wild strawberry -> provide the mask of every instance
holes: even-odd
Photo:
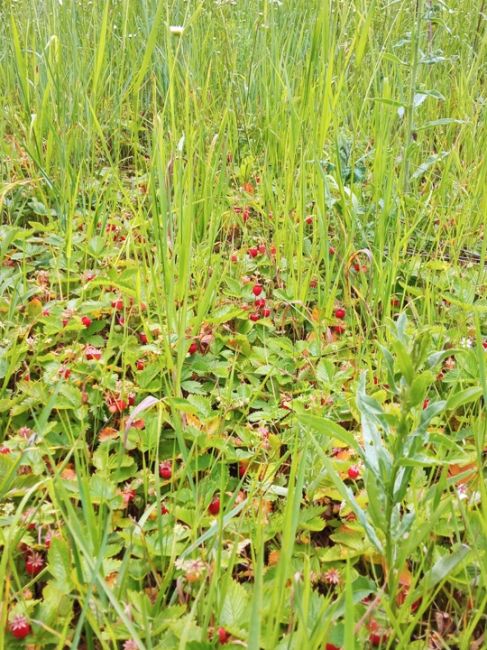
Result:
[[[385,644],[387,640],[387,635],[383,633],[382,634],[377,632],[372,632],[369,636],[369,641],[372,646],[377,647],[381,646],[384,642]]]
[[[169,513],[169,511],[165,505],[163,504],[161,507],[161,515],[164,515]]]
[[[219,644],[223,645],[228,643],[228,642],[230,638],[230,634],[226,631],[224,627],[219,627],[217,631],[218,638]]]
[[[346,313],[345,309],[341,308],[337,308],[334,313],[336,318],[344,320]]]
[[[162,479],[167,480],[171,479],[172,475],[172,465],[170,461],[164,461],[160,463],[159,468],[159,474]]]
[[[310,281],[310,288],[316,288],[318,286],[318,282],[317,278],[312,278]]]
[[[275,256],[277,252],[276,246],[275,245],[271,245],[270,250],[270,254],[273,256]]]
[[[256,322],[260,319],[260,315],[258,313],[254,312],[253,312],[249,314],[249,319],[254,322]]]
[[[333,325],[331,328],[333,332],[334,332],[338,335],[340,335],[344,333],[345,331],[345,327],[342,325]]]
[[[266,248],[265,244],[260,244],[258,247],[258,252],[260,255],[264,255],[266,252]]]
[[[238,262],[238,255],[235,253],[233,253],[230,258],[232,263],[234,263]]]
[[[28,621],[25,616],[19,615],[15,615],[9,625],[9,629],[11,633],[14,638],[23,639],[31,633],[31,627]]]
[[[250,217],[250,210],[247,208],[243,210],[242,217],[244,222],[247,222]]]
[[[331,246],[329,248],[329,255],[333,256],[334,254],[335,256],[336,251],[335,247]]]
[[[134,406],[135,402],[135,393],[131,392],[130,392],[127,397],[128,405],[130,406]]]
[[[239,476],[242,477],[245,475],[248,469],[248,465],[249,465],[248,461],[240,461],[238,465],[238,468]]]
[[[391,306],[395,307],[399,307],[401,303],[401,301],[396,297],[392,297],[391,300]]]
[[[136,494],[135,490],[127,486],[122,491],[122,497],[125,507],[128,507],[131,501],[135,498]]]
[[[198,350],[198,343],[196,342],[192,342],[189,347],[188,349],[188,353],[191,355],[195,354]]]
[[[61,366],[61,367],[58,371],[58,373],[62,378],[67,379],[70,377],[71,373],[71,369],[70,369],[65,366]]]
[[[486,350],[487,350],[487,340],[484,340],[482,343],[483,348]]]
[[[81,319],[82,324],[87,328],[91,325],[92,321],[88,316],[83,316]]]
[[[429,405],[430,401],[429,399],[425,399],[422,406],[423,410],[427,409]]]
[[[307,225],[311,225],[313,222],[313,217],[312,215],[308,215],[307,217],[306,215],[305,221]]]
[[[0,448],[0,454],[5,455],[7,455],[11,453],[11,451],[8,447],[2,446]]]
[[[261,285],[257,284],[252,288],[252,292],[256,298],[257,297],[262,293],[263,288]]]
[[[65,317],[62,319],[62,323],[63,327],[66,327],[67,326],[69,322],[69,318]]]
[[[262,309],[262,316],[265,318],[269,317],[271,313],[271,310],[269,308],[266,308]]]
[[[34,576],[38,574],[43,568],[45,563],[43,557],[37,552],[32,552],[26,557],[25,564],[25,570],[29,575]]]
[[[85,358],[88,360],[98,360],[101,358],[102,354],[101,350],[91,345],[87,345],[85,349]]]
[[[354,271],[356,272],[360,272],[361,268],[360,264],[358,263],[354,263],[353,266]]]
[[[219,514],[220,508],[220,499],[216,496],[211,502],[208,508],[208,510],[211,514],[215,516]]]
[[[325,650],[341,650],[340,647],[337,646],[331,643],[327,643],[325,647]]]
[[[119,311],[123,309],[124,305],[124,304],[123,300],[119,298],[111,302],[112,309],[113,308]]]
[[[265,298],[259,298],[255,300],[255,306],[259,308],[261,308],[265,307],[266,303],[266,302]]]
[[[140,359],[136,361],[136,366],[137,370],[141,371],[144,370],[145,365],[143,360],[141,359]]]
[[[132,422],[131,427],[138,430],[143,430],[145,427],[145,421],[142,419],[137,419]]]
[[[357,479],[360,475],[360,470],[358,466],[354,465],[353,465],[348,468],[348,469],[347,473],[349,478],[355,480],[353,479]]]
[[[257,257],[258,253],[258,249],[255,247],[251,247],[248,251],[249,256],[253,258]]]
[[[139,334],[139,340],[142,345],[146,345],[148,342],[148,338],[146,334],[142,332],[140,333]]]

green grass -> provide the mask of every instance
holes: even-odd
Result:
[[[0,650],[24,647],[144,650],[225,647],[274,650],[362,649],[381,639],[380,648],[475,650],[485,645],[487,496],[485,485],[487,292],[485,284],[487,192],[487,35],[484,0],[359,0],[111,1],[10,0],[0,5],[0,620]],[[32,630],[24,640],[15,640],[11,628],[16,615],[25,616]],[[254,285],[262,285],[266,306],[255,307]],[[42,556],[41,571],[28,573],[34,551]]]

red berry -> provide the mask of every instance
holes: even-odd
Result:
[[[340,319],[344,319],[346,314],[346,313],[345,309],[341,308],[337,308],[334,313],[336,318]]]
[[[189,347],[188,350],[189,354],[191,355],[195,354],[198,350],[198,345],[196,342],[192,342]]]
[[[340,650],[340,647],[337,646],[331,643],[327,643],[325,647],[325,650]]]
[[[338,335],[340,335],[344,333],[345,331],[345,327],[342,325],[335,325],[330,328]]]
[[[264,298],[259,298],[255,300],[255,306],[259,308],[261,308],[265,307],[266,301]]]
[[[347,474],[350,479],[357,479],[360,475],[360,470],[358,466],[354,465],[350,467],[349,466]]]
[[[220,499],[216,496],[211,502],[208,508],[208,510],[211,514],[215,516],[219,514],[220,508]]]
[[[141,343],[141,344],[146,345],[148,342],[148,338],[146,334],[142,332],[140,333],[139,334],[139,339]]]
[[[483,348],[487,350],[487,340],[486,340],[482,342],[482,344]]]
[[[265,244],[260,244],[258,247],[258,253],[262,255],[266,253],[266,248]]]
[[[269,317],[271,313],[271,310],[268,308],[264,308],[262,311],[262,316],[265,318]]]
[[[113,301],[112,301],[111,305],[113,309],[119,310],[119,311],[123,309],[124,305],[124,303],[122,299],[117,299]]]
[[[257,298],[262,292],[263,288],[261,285],[257,284],[252,288],[252,292]]]
[[[11,453],[11,450],[7,447],[4,446],[0,447],[0,454],[5,455],[7,455]]]
[[[102,355],[101,350],[91,345],[87,345],[85,349],[85,356],[87,360],[98,360],[100,359]]]
[[[354,263],[353,268],[355,271],[356,272],[360,272],[361,268],[361,267],[359,263]]]
[[[132,393],[129,393],[127,398],[129,407],[130,406],[134,406],[135,402],[135,394],[131,392]]]
[[[16,615],[12,620],[9,625],[9,629],[14,638],[23,639],[31,633],[31,627],[29,623],[25,617],[21,615]]]
[[[276,255],[277,251],[276,247],[275,245],[271,245],[270,250],[271,255]]]
[[[249,257],[255,258],[258,254],[258,249],[255,247],[253,247],[248,250]]]
[[[336,253],[336,249],[332,246],[330,246],[329,249],[329,253],[330,255],[334,255]]]
[[[172,465],[170,461],[164,461],[160,463],[159,467],[159,471],[160,477],[164,479],[164,480],[168,480],[171,479],[172,475]]]
[[[223,627],[219,627],[217,631],[218,636],[218,640],[221,645],[227,644],[230,638],[230,634]]]
[[[243,211],[242,216],[244,222],[247,222],[250,217],[250,210],[247,208],[246,207]]]
[[[307,225],[311,225],[313,222],[313,217],[312,215],[308,215],[305,220],[305,221]]]
[[[253,312],[249,314],[249,319],[254,322],[256,322],[260,319],[260,315],[258,313],[254,312]]]
[[[238,262],[238,255],[235,253],[233,253],[230,258],[232,263],[234,263]]]
[[[140,360],[137,360],[136,365],[137,370],[141,371],[144,369],[145,365],[143,360],[142,359],[138,359]]]
[[[92,322],[90,318],[87,316],[83,316],[81,319],[82,324],[86,327],[88,327],[90,326]]]
[[[372,646],[377,647],[378,647],[387,641],[387,635],[378,633],[379,632],[372,632],[369,636],[369,641]]]
[[[63,327],[66,327],[69,322],[69,318],[64,318],[63,317],[62,322]]]
[[[45,563],[43,558],[38,552],[33,552],[27,556],[25,562],[25,567],[26,571],[29,575],[34,576],[38,574],[43,568]]]
[[[169,513],[169,511],[165,505],[163,504],[161,507],[161,515],[164,515]]]
[[[425,399],[423,402],[423,406],[422,407],[424,411],[429,405],[429,401],[430,403],[429,399]]]
[[[64,366],[63,366],[59,369],[58,373],[62,378],[67,379],[70,377],[71,373],[71,369],[68,368]]]

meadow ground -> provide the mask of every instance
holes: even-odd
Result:
[[[0,649],[204,650],[218,647],[272,650],[394,649],[477,650],[487,647],[487,493],[485,484],[487,301],[485,278],[487,194],[487,12],[485,0],[96,0],[4,0],[0,12]]]

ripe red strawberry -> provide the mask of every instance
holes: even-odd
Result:
[[[134,406],[135,402],[135,395],[132,391],[131,393],[129,393],[127,397],[129,407],[130,406]]]
[[[265,244],[260,244],[258,247],[258,253],[262,255],[266,253],[266,248]]]
[[[257,284],[252,288],[252,292],[257,298],[262,292],[263,288],[261,285]]]
[[[271,313],[271,310],[269,308],[266,308],[262,309],[262,316],[265,318],[269,317]]]
[[[85,356],[87,360],[98,360],[100,359],[102,355],[101,350],[91,345],[87,345],[85,349]]]
[[[238,465],[238,468],[239,476],[242,477],[245,475],[248,469],[248,465],[249,465],[248,461],[240,461]]]
[[[253,258],[255,258],[258,254],[258,249],[255,247],[251,247],[248,251],[249,256]]]
[[[276,246],[275,245],[271,245],[270,250],[271,255],[275,256],[277,252]]]
[[[189,347],[188,349],[188,353],[191,355],[195,354],[198,350],[198,343],[196,342],[192,342]]]
[[[9,625],[9,629],[11,633],[14,638],[23,639],[31,633],[31,627],[28,621],[25,616],[21,615],[15,615]]]
[[[358,263],[354,263],[353,266],[353,270],[354,268],[355,272],[360,272],[361,268],[360,264]]]
[[[378,647],[387,641],[387,635],[383,633],[382,634],[377,632],[371,632],[369,636],[369,641],[372,646],[377,647]]]
[[[145,365],[143,360],[142,359],[138,359],[140,360],[137,360],[136,365],[137,370],[141,371],[144,370]]]
[[[171,479],[172,475],[172,465],[170,461],[164,461],[160,463],[159,468],[159,473],[161,478],[165,480],[167,480]]]
[[[330,246],[329,249],[329,254],[331,255],[335,255],[336,251],[336,249],[332,246]]]
[[[0,454],[5,455],[7,455],[11,453],[11,450],[7,447],[4,446],[0,447]]]
[[[242,216],[244,222],[247,222],[250,217],[250,210],[247,208],[246,207],[243,211]]]
[[[260,315],[258,313],[254,312],[253,312],[249,314],[249,319],[254,322],[256,322],[260,319]]]
[[[111,305],[113,309],[119,310],[119,311],[123,309],[124,305],[124,303],[122,299],[117,299],[113,301],[112,301]]]
[[[82,324],[87,328],[88,327],[91,325],[92,321],[88,316],[83,316],[81,319]]]
[[[308,215],[305,220],[305,221],[307,225],[311,225],[313,222],[313,217],[312,215]]]
[[[344,319],[346,314],[346,312],[344,308],[337,308],[334,313],[336,318],[340,319]]]
[[[71,369],[68,368],[64,366],[63,366],[59,369],[58,373],[62,378],[67,379],[70,377],[71,373]]]
[[[25,562],[25,567],[26,571],[29,575],[34,576],[38,574],[43,568],[45,563],[43,557],[37,552],[32,552],[26,557]]]
[[[211,502],[208,508],[208,510],[211,514],[215,516],[219,514],[220,508],[220,499],[216,496]]]
[[[230,638],[230,634],[223,627],[219,627],[217,631],[218,636],[218,640],[221,645],[227,644]]]
[[[259,308],[261,308],[265,307],[266,303],[266,302],[265,298],[257,298],[255,301],[255,306]]]
[[[430,403],[429,399],[425,399],[423,402],[423,406],[422,407],[424,411],[429,405],[429,401]]]
[[[341,325],[335,325],[331,327],[332,331],[333,331],[338,335],[340,335],[344,333],[345,331],[345,327]]]
[[[238,262],[238,255],[235,253],[233,253],[230,258],[232,263],[234,263]]]
[[[148,342],[148,338],[146,334],[142,332],[140,333],[139,334],[139,340],[141,344],[146,345]]]
[[[348,468],[348,472],[347,473],[349,478],[355,480],[353,479],[357,479],[360,475],[360,470],[358,466],[354,465],[353,465]]]
[[[325,647],[325,650],[341,650],[340,647],[337,646],[331,643],[327,643]]]

